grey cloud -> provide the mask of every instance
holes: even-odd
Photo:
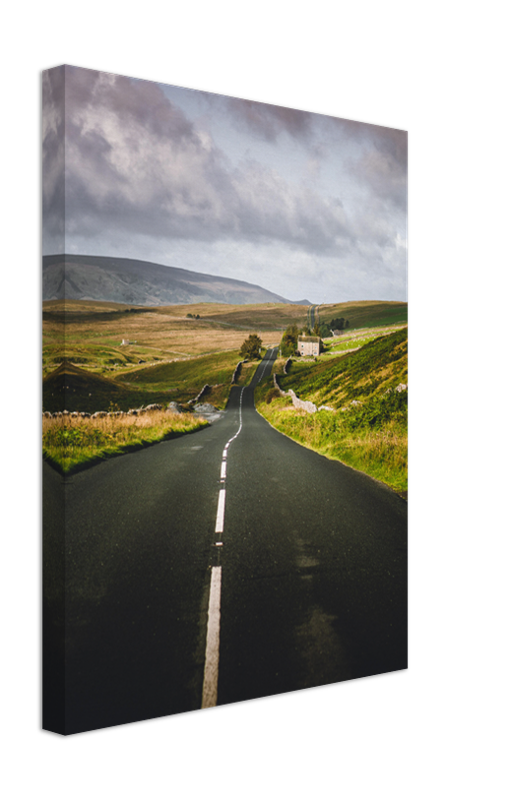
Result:
[[[45,71],[42,78],[42,155],[44,167],[43,172],[42,195],[43,223],[43,241],[50,234],[61,250],[64,240],[65,199],[64,184],[64,119],[63,110],[64,104],[65,74],[64,67],[58,67],[53,69]]]
[[[239,124],[269,142],[274,142],[282,131],[297,139],[307,139],[310,135],[312,123],[312,116],[309,112],[246,100],[231,98],[226,98],[227,110]]]
[[[167,136],[176,142],[188,138],[192,138],[194,134],[192,125],[175,105],[171,103],[157,84],[121,76],[73,67],[66,67],[66,113],[73,116],[91,107],[116,116],[123,126],[127,128],[131,125],[141,125],[159,137]]]
[[[405,231],[406,169],[406,133],[245,101],[221,98],[221,108],[264,140],[274,142],[283,131],[305,146],[310,165],[306,179],[300,183],[253,159],[233,165],[199,123],[193,124],[156,84],[91,71],[65,67],[67,149],[66,154],[66,228],[69,244],[88,242],[97,254],[129,252],[132,257],[148,258],[150,247],[154,253],[192,251],[198,265],[200,252],[221,251],[221,242],[249,253],[250,265],[258,263],[269,250],[284,263],[277,268],[287,275],[287,264],[298,264],[307,276],[316,258],[351,276],[358,270],[358,280],[367,282],[370,271],[387,289],[395,272],[405,273],[405,253],[395,245],[396,231]],[[55,242],[61,234],[63,198],[63,121],[62,114],[63,70],[45,76],[44,167],[44,216],[45,238]],[[355,178],[355,198],[320,194],[314,177],[321,172],[326,157],[349,141],[350,172]],[[220,96],[212,96],[216,113]],[[139,252],[133,253],[134,242],[138,242]],[[245,280],[250,279],[246,260]]]
[[[214,241],[221,238],[244,238],[248,240],[277,240],[315,251],[344,248],[351,239],[344,210],[338,200],[323,198],[307,187],[286,182],[277,173],[255,162],[245,162],[234,169],[208,136],[195,128],[154,84],[66,67],[66,116],[67,142],[66,215],[69,234],[85,231],[92,236],[107,230],[136,232],[145,235]],[[295,114],[268,106],[267,120],[273,115],[297,129],[306,127]],[[257,119],[262,120],[261,110],[257,109]]]
[[[294,247],[302,247],[314,252],[326,252],[332,249],[342,248],[353,239],[347,218],[340,202],[334,199],[324,198],[305,185],[291,186],[273,171],[252,160],[243,164],[235,173],[236,194],[240,203],[234,210],[239,230],[249,238],[257,237],[283,241]]]
[[[358,142],[363,145],[361,154],[350,163],[351,172],[359,179],[359,186],[363,185],[372,190],[375,195],[401,209],[406,210],[407,202],[407,173],[408,151],[408,137],[405,131],[370,125],[365,125],[361,127],[361,123],[350,123],[347,128],[350,135],[356,134]]]

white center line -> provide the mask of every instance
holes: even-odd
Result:
[[[202,694],[202,708],[214,707],[217,703],[219,660],[220,626],[221,582],[221,566],[212,567],[208,612],[207,635],[204,674]],[[221,482],[225,482],[226,476],[228,448],[241,432],[242,428],[242,399],[244,388],[242,388],[240,396],[239,411],[239,427],[235,435],[228,442],[223,449],[221,468]],[[216,520],[215,533],[223,533],[224,525],[226,488],[222,487],[219,492]],[[215,541],[215,547],[223,547],[223,541]]]
[[[226,491],[224,488],[220,490],[219,494],[217,511],[215,533],[222,533],[224,524],[225,500],[225,495]]]
[[[217,702],[219,655],[220,620],[221,585],[221,566],[212,568],[209,601],[206,650],[202,698],[202,708],[208,708],[216,706]]]

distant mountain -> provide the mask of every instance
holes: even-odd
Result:
[[[43,300],[67,299],[96,300],[150,306],[212,302],[235,304],[262,303],[268,302],[285,303],[292,302],[258,286],[243,281],[200,273],[138,260],[107,257],[97,257],[61,254],[43,257]]]

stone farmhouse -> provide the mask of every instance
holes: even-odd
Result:
[[[320,338],[317,336],[298,336],[297,349],[301,356],[318,356],[320,351]]]

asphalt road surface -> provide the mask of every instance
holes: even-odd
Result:
[[[68,734],[407,668],[407,503],[380,483],[304,448],[274,430],[254,409],[253,388],[276,356],[276,349],[268,352],[249,388],[233,387],[228,407],[207,429],[110,460],[64,480],[45,463],[43,467],[44,557],[44,728]],[[62,542],[63,517],[67,532]]]
[[[311,305],[308,310],[309,316],[309,325],[311,332],[318,321],[319,323],[318,316],[318,305]]]

